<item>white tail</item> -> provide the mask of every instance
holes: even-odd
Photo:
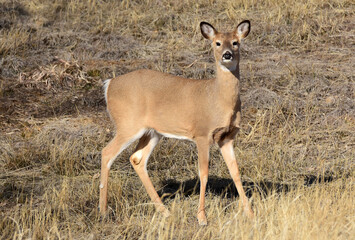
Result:
[[[107,97],[108,87],[112,79],[108,79],[104,81],[104,87],[103,85],[104,90],[104,94],[106,103],[107,103]]]
[[[201,22],[200,27],[203,36],[212,41],[217,72],[216,79],[202,80],[188,79],[149,70],[139,70],[115,78],[105,82],[105,95],[108,110],[116,127],[117,132],[113,140],[103,149],[102,153],[100,195],[100,211],[104,214],[107,210],[107,190],[109,170],[115,158],[130,144],[137,139],[139,139],[137,147],[130,160],[157,209],[166,215],[170,212],[165,208],[148,175],[146,165],[150,154],[162,136],[184,139],[189,139],[197,144],[200,181],[200,197],[197,218],[201,225],[207,224],[204,207],[206,186],[208,177],[209,148],[211,144],[217,143],[228,167],[242,201],[245,212],[250,218],[254,215],[244,192],[233,148],[233,140],[239,129],[241,105],[239,90],[239,65],[241,40],[247,36],[250,30],[250,22],[247,20],[240,23],[234,31],[226,33],[220,33],[209,23]]]

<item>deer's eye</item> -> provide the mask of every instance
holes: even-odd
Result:
[[[234,47],[238,45],[238,42],[237,41],[233,41],[233,43],[232,43]]]
[[[220,42],[216,42],[216,46],[221,46],[221,43]]]

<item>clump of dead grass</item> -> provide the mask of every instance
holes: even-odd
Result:
[[[44,89],[48,91],[58,92],[60,90],[68,90],[74,88],[89,88],[95,83],[93,78],[98,75],[93,72],[89,73],[85,72],[79,64],[75,62],[67,62],[61,59],[55,59],[54,63],[48,66],[40,67],[32,72],[20,74],[18,81],[18,84],[23,84],[23,87],[28,88]]]

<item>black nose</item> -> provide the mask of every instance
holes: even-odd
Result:
[[[232,59],[232,55],[231,52],[227,51],[223,54],[222,58],[223,56],[223,59],[230,60]]]

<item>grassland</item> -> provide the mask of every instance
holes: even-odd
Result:
[[[230,1],[196,0],[166,1],[43,0],[21,1],[0,0],[0,239],[352,239],[355,235],[355,188],[354,184],[355,156],[355,83],[354,79],[355,59],[355,6],[351,0],[249,1],[240,0]],[[200,35],[199,21],[208,21],[220,29],[233,29],[243,18],[251,21],[251,33],[243,43],[241,65],[241,91],[243,106],[242,128],[236,139],[235,149],[246,191],[251,200],[256,216],[252,221],[245,218],[240,208],[239,198],[217,147],[211,147],[210,174],[205,208],[210,225],[200,228],[195,217],[198,203],[197,156],[195,147],[191,142],[163,139],[154,151],[148,165],[149,175],[172,214],[167,219],[156,213],[143,187],[128,160],[132,148],[125,151],[114,164],[110,175],[109,196],[110,213],[107,219],[101,219],[98,210],[100,151],[113,136],[114,130],[106,113],[102,87],[103,80],[137,69],[146,68],[197,79],[213,77],[215,72],[210,44]]]

